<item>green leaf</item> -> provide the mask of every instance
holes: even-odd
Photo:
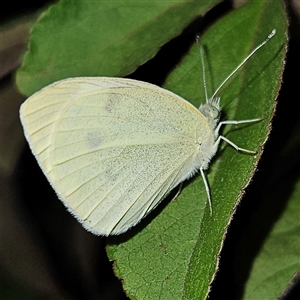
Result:
[[[19,89],[28,96],[45,86],[53,82],[64,78],[80,76],[123,76],[132,72],[139,66],[154,56],[162,45],[179,34],[189,23],[217,2],[213,0],[199,1],[185,1],[181,0],[173,1],[79,1],[69,0],[60,2],[48,9],[41,17],[39,21],[32,29],[29,50],[25,56],[23,64],[17,75],[17,81]]]
[[[253,248],[247,241],[249,239],[253,242],[253,237],[260,241],[260,235],[266,233],[260,224],[263,224],[267,215],[268,220],[275,219],[274,226],[270,228],[262,246],[259,250],[253,262],[250,274],[245,285],[244,294],[242,299],[277,299],[288,285],[292,278],[300,269],[300,233],[300,182],[298,177],[298,181],[293,189],[290,182],[284,182],[268,196],[268,202],[271,205],[266,205],[265,209],[261,209],[254,218],[255,222],[248,225],[252,232],[246,232],[247,236],[247,240],[243,240],[243,247],[248,246],[248,250]],[[285,197],[285,193],[294,190],[285,205],[281,202]],[[246,255],[245,253],[237,260],[237,269],[241,269],[241,264]],[[279,213],[278,208],[284,205],[282,213]]]
[[[158,216],[151,215],[137,228],[119,238],[112,238],[108,251],[109,257],[115,261],[115,270],[119,277],[123,279],[123,285],[128,295],[133,299],[206,299],[210,285],[218,268],[218,258],[232,214],[253,174],[270,129],[270,121],[273,117],[275,106],[275,99],[279,90],[285,52],[286,36],[286,22],[283,5],[280,1],[253,1],[231,13],[211,27],[202,38],[201,42],[206,50],[206,63],[208,92],[211,96],[213,92],[233,69],[276,27],[277,34],[248,61],[221,90],[219,94],[226,119],[240,120],[244,119],[263,118],[260,123],[243,126],[225,126],[222,134],[241,147],[252,150],[259,149],[257,156],[238,153],[224,142],[208,173],[208,180],[210,184],[213,204],[213,218],[210,217],[204,185],[200,175],[188,182],[178,198],[167,205]],[[204,101],[200,55],[196,44],[179,67],[170,76],[165,87],[182,96],[197,106]]]

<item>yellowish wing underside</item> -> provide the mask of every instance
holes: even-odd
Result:
[[[195,169],[194,160],[198,150],[196,143],[196,130],[205,125],[203,116],[188,102],[170,92],[149,84],[126,79],[98,77],[96,78],[76,78],[59,81],[45,88],[28,99],[21,107],[21,120],[30,146],[46,176],[62,201],[86,228],[96,234],[106,235],[122,233],[137,223],[146,215],[181,181],[187,177],[187,172],[191,172]]]

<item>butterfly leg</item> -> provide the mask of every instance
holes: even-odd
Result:
[[[221,139],[225,141],[238,151],[247,152],[245,153],[255,154],[256,152],[257,151],[253,151],[238,147],[238,146],[225,137],[220,135],[219,137],[219,133],[220,128],[222,125],[233,124],[233,125],[249,123],[261,121],[263,119],[259,118],[255,118],[257,119],[241,120],[231,120],[223,121],[219,123],[215,130],[215,135],[218,136],[218,138],[215,144],[216,145],[218,145]]]
[[[212,218],[212,203],[211,199],[210,190],[205,174],[203,169],[201,166],[200,170],[202,178],[204,182],[205,187],[208,198],[209,205],[210,209],[210,215]]]
[[[219,134],[220,127],[223,125],[232,124],[234,125],[248,123],[257,122],[262,120],[262,118],[255,118],[257,119],[241,120],[228,120],[219,122],[219,123],[215,130],[215,135],[218,136]]]
[[[171,201],[175,200],[179,195],[180,194],[182,190],[183,182],[181,182],[178,187],[178,190],[174,196]]]
[[[221,139],[225,141],[238,151],[240,151],[251,154],[255,154],[258,152],[242,148],[238,146],[231,141],[225,137],[223,136],[219,136],[216,142],[217,146],[218,145]]]

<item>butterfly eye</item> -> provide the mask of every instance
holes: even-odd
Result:
[[[210,108],[210,114],[213,118],[215,120],[219,118],[220,112],[216,107],[212,106]]]

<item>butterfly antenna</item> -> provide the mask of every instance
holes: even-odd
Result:
[[[208,100],[207,88],[206,81],[206,76],[204,60],[203,50],[203,46],[201,45],[199,36],[197,36],[197,42],[199,47],[201,60],[202,68],[203,83],[205,95],[206,103],[210,102]]]
[[[213,99],[221,88],[233,75],[250,57],[258,50],[263,46],[275,35],[276,31],[276,29],[273,29],[272,31],[263,42],[259,45],[241,62],[226,78],[220,85],[216,90],[211,98],[212,99]]]

